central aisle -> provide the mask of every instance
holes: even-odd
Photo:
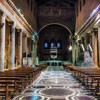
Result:
[[[46,70],[40,74],[40,76],[29,86],[25,90],[22,94],[14,98],[13,100],[97,100],[94,97],[90,96],[89,95],[88,91],[87,91],[72,77],[71,73],[65,71],[62,66],[58,67],[58,65],[55,69],[55,71],[52,70],[54,70],[54,66],[52,67],[48,67],[47,70]]]

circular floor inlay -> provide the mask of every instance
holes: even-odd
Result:
[[[76,100],[95,100],[95,98],[90,96],[77,96],[73,98]]]
[[[26,96],[28,97],[23,97],[22,100],[41,100],[43,98],[39,96]]]
[[[70,95],[74,92],[68,89],[55,88],[49,88],[51,89],[46,89],[41,91],[41,93],[46,95],[53,96],[65,96]]]

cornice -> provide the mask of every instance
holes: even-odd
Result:
[[[94,24],[97,24],[100,19],[100,6],[99,4],[97,12],[95,12],[95,13],[90,15],[90,16],[86,21],[76,33],[77,34],[73,37],[76,38],[77,38],[78,34],[80,36],[91,28],[92,28],[96,25]]]
[[[20,12],[19,13],[16,7],[12,1],[10,0],[1,0],[2,5],[12,14],[13,17],[14,15],[15,19],[17,19],[22,26],[31,34],[29,35],[33,35],[34,30],[32,29],[30,25],[22,15]]]

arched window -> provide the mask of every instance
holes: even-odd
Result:
[[[45,49],[46,48],[48,48],[48,43],[46,41],[44,44]]]
[[[61,40],[58,40],[56,45],[57,45],[58,50],[60,47],[61,49]]]
[[[57,48],[60,48],[61,47],[61,43],[59,41],[57,44]]]
[[[50,41],[50,46],[51,48],[56,46],[56,40],[52,39]]]
[[[49,48],[49,43],[46,39],[44,42],[44,48]]]
[[[52,41],[51,43],[51,47],[54,47],[54,43]]]

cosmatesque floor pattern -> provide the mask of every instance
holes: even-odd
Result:
[[[41,72],[41,74],[31,85],[27,87],[27,89],[21,93],[21,95],[15,97],[13,100],[97,100],[97,99],[89,95],[88,91],[83,88],[72,76],[71,73],[69,73],[63,70],[61,71],[51,71],[47,70],[43,72]]]

